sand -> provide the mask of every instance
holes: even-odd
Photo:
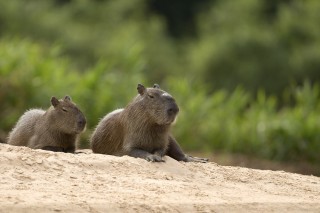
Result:
[[[280,171],[259,170],[237,167],[220,166],[213,162],[207,164],[178,162],[169,157],[165,157],[166,163],[151,163],[144,160],[126,156],[122,157],[94,154],[87,150],[79,154],[58,153],[0,144],[0,212],[154,212],[291,212],[320,212],[320,177],[302,175]]]

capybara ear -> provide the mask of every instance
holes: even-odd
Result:
[[[142,84],[138,84],[137,89],[139,94],[142,95],[144,94],[146,89]]]
[[[153,87],[153,88],[160,89],[160,86],[158,84],[154,84]]]
[[[51,100],[51,102],[52,106],[57,107],[55,106],[59,105],[60,102],[59,101],[56,97],[52,97]]]
[[[66,95],[64,99],[64,100],[71,101],[71,97],[67,95]]]

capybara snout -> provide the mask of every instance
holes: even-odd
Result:
[[[169,116],[176,116],[178,114],[179,110],[179,109],[178,105],[174,102],[169,104],[169,108],[168,108],[167,112]]]

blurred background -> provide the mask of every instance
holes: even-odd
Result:
[[[24,111],[30,108],[49,108],[51,95],[60,98],[68,94],[84,113],[88,121],[87,130],[81,140],[81,148],[88,148],[88,139],[99,119],[112,110],[123,107],[137,94],[136,87],[138,82],[151,87],[155,82],[175,97],[182,111],[173,130],[178,141],[186,152],[208,157],[213,161],[223,165],[239,165],[253,168],[276,169],[320,176],[320,0],[174,0],[39,0],[0,0],[0,140],[4,142],[7,135]]]

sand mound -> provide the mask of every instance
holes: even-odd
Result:
[[[203,164],[178,162],[168,157],[165,163],[151,163],[141,159],[94,154],[87,150],[83,153],[77,154],[56,153],[39,150],[34,150],[24,147],[16,147],[0,143],[0,212],[217,212],[243,212],[298,211],[320,212],[320,177],[301,175],[279,171],[254,170],[245,168],[220,166],[214,163]]]

